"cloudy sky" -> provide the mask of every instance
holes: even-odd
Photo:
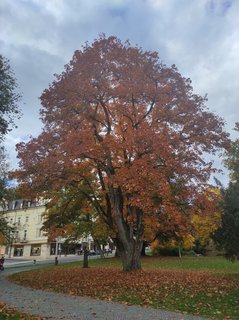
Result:
[[[17,122],[18,128],[13,130],[6,138],[6,143],[12,168],[17,166],[15,144],[20,141],[25,140],[31,135],[35,136],[39,134],[42,126],[39,117],[39,97],[43,91],[53,80],[53,74],[62,72],[65,64],[69,62],[75,50],[80,48],[87,41],[91,42],[104,32],[106,36],[115,35],[124,41],[129,39],[132,45],[138,45],[147,50],[158,51],[163,62],[168,65],[176,64],[181,74],[192,79],[195,93],[208,94],[208,107],[226,120],[226,129],[235,137],[233,129],[235,122],[239,120],[239,0],[233,0],[63,0],[0,0],[0,53],[9,59],[23,96],[21,105],[24,116]]]

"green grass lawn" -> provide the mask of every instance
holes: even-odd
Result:
[[[27,316],[23,314],[21,314],[15,311],[11,311],[11,313],[10,315],[9,311],[0,311],[0,320],[32,320],[36,319],[36,318],[29,316]],[[40,319],[39,317],[38,319]]]
[[[186,256],[181,258],[177,257],[153,257],[147,256],[142,258],[142,269],[177,269],[200,270],[208,270],[212,272],[229,273],[239,273],[239,261],[231,262],[222,257],[218,256],[214,257],[194,256]],[[110,258],[106,259],[90,259],[89,264],[91,266],[110,266],[121,267],[121,262],[119,258]],[[78,264],[82,265],[82,262],[72,263],[76,265]]]
[[[21,319],[17,316],[7,316],[5,313],[5,315],[1,313],[0,314],[0,320],[17,320]]]
[[[0,320],[33,320],[37,318],[33,318],[30,316],[28,316],[22,315],[16,312],[17,313],[13,315],[13,314],[11,315],[4,312],[0,312]]]
[[[88,296],[101,299],[131,304],[135,304],[183,312],[207,317],[212,319],[227,320],[231,319],[235,320],[239,320],[239,261],[233,263],[228,261],[221,257],[185,257],[181,258],[175,257],[148,257],[142,258],[142,271],[127,273],[123,273],[120,259],[116,258],[100,259],[89,259],[89,269],[81,268],[83,262],[76,262],[69,264],[53,266],[43,270],[36,270],[13,275],[12,279],[18,283],[36,288],[66,293],[75,295]]]
[[[31,320],[32,318],[19,315],[21,314],[12,315],[8,315],[5,313],[0,313],[0,320]]]

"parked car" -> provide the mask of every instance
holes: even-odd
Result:
[[[110,249],[105,249],[104,252],[106,254],[111,254],[112,252],[113,251],[109,248]]]
[[[89,253],[90,257],[91,256],[99,254],[98,252],[94,250],[90,250]]]

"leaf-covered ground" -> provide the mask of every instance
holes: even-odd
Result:
[[[151,269],[129,273],[124,273],[117,267],[101,267],[97,266],[86,269],[79,267],[67,267],[62,268],[58,267],[45,270],[37,270],[14,275],[10,278],[17,283],[40,289],[62,292],[72,295],[89,296],[96,298],[125,303],[130,304],[136,304],[190,313],[209,317],[217,319],[239,319],[239,273],[221,274],[219,273],[215,274],[208,271],[193,270]]]
[[[46,320],[46,318],[40,317],[35,317],[30,315],[26,313],[20,313],[14,308],[12,308],[3,303],[0,302],[0,320]]]

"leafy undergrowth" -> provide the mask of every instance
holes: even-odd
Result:
[[[16,283],[35,288],[66,293],[72,295],[89,296],[110,301],[116,301],[129,304],[136,304],[177,311],[219,319],[238,319],[239,311],[239,280],[238,273],[223,274],[219,273],[213,273],[209,271],[175,269],[146,269],[142,271],[127,273],[123,273],[119,267],[101,267],[97,266],[85,269],[73,266],[71,267],[59,267],[16,274],[10,277]]]
[[[45,320],[46,318],[39,317],[35,317],[30,315],[26,313],[22,313],[18,312],[15,308],[12,308],[3,303],[0,302],[0,320]]]

